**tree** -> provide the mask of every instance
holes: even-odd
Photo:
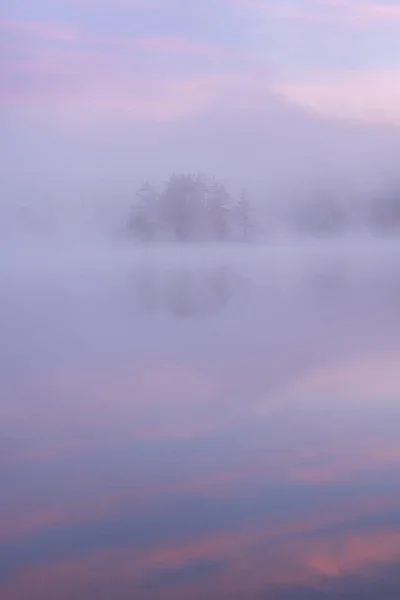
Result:
[[[242,241],[249,241],[253,237],[254,231],[254,225],[252,217],[252,211],[250,202],[247,195],[246,190],[242,190],[240,198],[238,203],[236,207],[236,217],[239,239]]]
[[[209,231],[211,239],[222,241],[227,241],[231,233],[230,212],[230,208],[231,200],[230,195],[223,184],[215,179],[207,186],[207,207],[209,223]]]
[[[174,239],[181,242],[190,240],[193,236],[195,225],[193,202],[195,195],[196,182],[193,175],[182,174],[184,175],[173,174],[167,182],[161,200],[161,214],[163,222],[171,232]]]
[[[158,233],[159,223],[159,219],[158,215],[159,209],[159,194],[155,186],[147,182],[140,187],[136,195],[138,200],[132,209],[128,225],[129,229],[135,237],[142,241],[153,241]]]
[[[217,240],[223,242],[236,238],[238,232],[239,238],[249,240],[253,232],[253,226],[250,203],[244,191],[238,203],[234,202],[225,185],[214,177],[208,177],[201,173],[197,174],[175,173],[167,180],[161,193],[150,183],[145,184],[136,192],[137,200],[131,211],[128,226],[133,237],[143,242],[150,242],[158,240],[173,240],[180,243],[185,242]]]

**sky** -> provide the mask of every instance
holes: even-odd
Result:
[[[39,0],[33,3],[18,0],[3,7],[0,24],[5,51],[2,60],[2,103],[23,106],[26,111],[44,111],[69,107],[76,119],[95,117],[108,118],[125,112],[141,119],[174,119],[203,110],[214,100],[222,84],[244,79],[252,72],[257,80],[282,94],[291,101],[324,113],[386,121],[400,121],[399,96],[400,4],[394,0],[205,0],[201,3],[190,0]],[[90,110],[85,118],[80,112]]]
[[[2,6],[0,22],[1,35],[0,82],[1,121],[5,132],[0,150],[5,159],[0,169],[3,197],[54,196],[54,190],[70,200],[101,193],[122,197],[135,180],[166,176],[170,170],[207,170],[244,183],[264,181],[267,162],[271,162],[270,188],[276,190],[283,182],[292,181],[295,188],[309,179],[311,173],[337,180],[347,178],[350,170],[356,186],[373,172],[380,181],[393,170],[393,156],[399,148],[397,129],[400,124],[400,3],[391,0],[135,0],[15,0]]]

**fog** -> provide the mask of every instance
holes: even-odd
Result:
[[[205,361],[211,369],[228,368],[223,385],[231,385],[230,379],[246,378],[241,383],[257,389],[247,389],[244,410],[268,397],[270,388],[299,375],[299,370],[315,369],[314,362],[331,361],[346,355],[371,352],[392,351],[398,346],[398,316],[400,308],[400,244],[394,237],[349,236],[324,240],[288,237],[275,238],[261,245],[197,245],[139,246],[127,242],[78,245],[33,244],[1,254],[0,266],[2,295],[1,314],[3,373],[20,381],[22,372],[34,374],[37,367],[49,373],[60,366],[75,368],[113,369],[117,365],[135,369],[143,362],[163,360]]]
[[[14,600],[76,600],[178,599],[336,598],[355,590],[355,599],[367,598],[371,579],[387,600],[399,581],[392,571],[399,561],[399,459],[400,243],[398,233],[396,161],[400,147],[399,131],[382,126],[331,120],[308,113],[269,91],[252,90],[250,82],[246,94],[227,86],[206,114],[163,122],[120,121],[79,123],[56,111],[42,120],[31,114],[8,120],[1,150],[0,255],[0,425],[4,431],[0,461],[0,596]],[[257,236],[246,241],[153,237],[142,244],[126,228],[137,188],[146,180],[166,181],[171,173],[214,173],[236,193],[245,186],[256,212]],[[332,195],[344,210],[344,226],[303,231],[293,226],[297,208],[310,197],[321,208]],[[391,193],[397,201],[385,227],[373,227],[364,216],[372,200],[379,205]]]
[[[173,172],[203,172],[217,175],[234,190],[245,187],[260,208],[261,220],[266,213],[271,220],[283,221],[299,200],[311,195],[333,194],[339,197],[351,214],[361,208],[370,198],[396,191],[398,186],[397,160],[400,150],[400,130],[396,126],[324,117],[300,107],[273,90],[273,81],[258,72],[220,83],[204,109],[179,118],[141,119],[123,111],[97,114],[88,112],[83,123],[70,108],[62,106],[45,114],[20,109],[4,115],[0,145],[1,225],[2,239],[12,243],[17,235],[31,236],[33,232],[61,239],[67,237],[80,237],[82,243],[93,237],[113,236],[123,222],[128,208],[134,199],[137,188],[145,181],[162,182]]]
[[[123,600],[133,591],[138,598],[157,598],[157,589],[220,598],[227,571],[235,576],[239,567],[224,546],[217,551],[206,536],[229,535],[239,558],[254,556],[250,578],[265,590],[268,598],[301,597],[303,585],[322,585],[346,591],[355,581],[363,595],[366,586],[358,576],[371,557],[360,557],[356,565],[345,555],[344,575],[327,575],[301,557],[311,540],[317,534],[319,544],[334,544],[325,530],[357,536],[390,535],[385,531],[375,534],[375,519],[388,519],[391,533],[396,526],[397,512],[387,512],[382,499],[398,501],[398,480],[389,470],[397,466],[397,366],[400,347],[400,244],[394,237],[349,235],[344,238],[276,237],[263,244],[147,245],[99,240],[84,244],[27,242],[2,253],[0,268],[1,388],[1,421],[6,430],[0,464],[6,492],[1,496],[0,588],[12,598],[50,598],[63,587],[82,598],[102,580]],[[396,542],[372,560],[374,577],[387,581],[379,569],[397,558]],[[201,558],[182,558],[173,545],[191,543]],[[128,576],[120,571],[127,560],[151,562]],[[91,561],[107,560],[121,552],[110,572],[100,565],[92,570]],[[64,564],[76,564],[80,574],[63,583]],[[274,564],[283,570],[282,582],[275,580]],[[237,597],[246,598],[250,590],[242,583]],[[275,538],[264,532],[265,527],[278,527]],[[346,479],[347,468],[354,469],[355,479]],[[25,578],[34,578],[26,596]],[[339,467],[335,482],[325,483]],[[158,558],[160,552],[171,552],[173,557]],[[298,562],[305,573],[297,579]]]

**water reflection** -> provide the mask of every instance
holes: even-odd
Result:
[[[0,597],[9,600],[76,600],[243,599],[287,600],[352,598],[389,600],[400,597],[400,446],[397,427],[400,419],[400,325],[391,291],[395,285],[394,251],[337,255],[320,258],[326,247],[305,252],[274,250],[258,256],[191,257],[178,263],[175,259],[133,260],[117,255],[112,261],[63,259],[1,269],[1,285],[6,290],[0,310],[3,335],[0,416],[2,430],[0,460]]]
[[[144,265],[137,270],[134,277],[136,302],[138,307],[146,313],[154,313],[167,311],[171,315],[177,318],[206,317],[218,314],[224,311],[232,301],[238,292],[244,292],[245,278],[227,265],[198,267],[188,266],[178,267],[174,266],[168,269],[150,265]]]

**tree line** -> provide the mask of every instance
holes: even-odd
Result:
[[[182,243],[186,242],[217,241],[221,242],[238,241],[248,242],[254,239],[255,229],[255,220],[254,209],[244,189],[237,199],[228,191],[224,183],[215,178],[200,174],[172,174],[161,189],[148,181],[137,190],[135,202],[131,208],[128,223],[129,234],[135,239],[141,242],[173,241]]]
[[[292,217],[294,227],[298,232],[323,235],[333,235],[359,227],[377,233],[388,233],[400,231],[400,194],[395,191],[388,193],[382,193],[366,198],[356,211],[352,210],[342,202],[340,197],[328,194],[310,197],[297,202]]]
[[[190,242],[251,242],[263,232],[254,207],[245,189],[236,197],[229,192],[224,183],[213,176],[198,174],[174,173],[161,188],[149,182],[143,184],[137,191],[135,201],[131,207],[128,219],[127,229],[130,237],[138,241],[147,243],[169,241],[181,243]],[[327,193],[309,194],[293,201],[291,213],[286,218],[288,228],[301,234],[321,236],[331,236],[359,226],[370,231],[387,233],[400,230],[400,194],[395,192],[387,194],[380,194],[365,200],[359,212],[354,216],[340,197]],[[271,230],[267,223],[263,223],[270,232]]]

